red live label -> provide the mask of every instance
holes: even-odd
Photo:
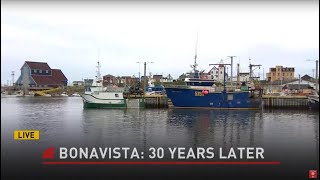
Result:
[[[317,170],[309,170],[309,178],[317,178]]]

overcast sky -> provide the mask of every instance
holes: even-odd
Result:
[[[11,80],[11,71],[16,71],[15,81],[20,75],[20,69],[25,60],[48,62],[51,68],[57,68],[63,71],[70,82],[84,78],[94,78],[96,62],[100,60],[102,67],[102,74],[126,75],[138,77],[139,67],[138,61],[154,61],[153,65],[148,63],[147,70],[155,74],[172,75],[175,79],[181,74],[190,70],[190,65],[194,63],[195,47],[198,32],[198,62],[200,70],[210,71],[209,63],[217,63],[231,55],[237,56],[234,60],[235,64],[240,62],[241,71],[248,71],[249,56],[252,64],[261,64],[260,74],[262,78],[263,68],[266,74],[270,67],[281,65],[296,68],[296,76],[306,74],[313,75],[311,70],[315,68],[315,62],[306,61],[306,59],[319,59],[319,1],[307,1],[279,2],[275,1],[255,3],[243,1],[215,2],[199,2],[193,1],[177,2],[159,2],[147,3],[142,1],[117,3],[113,2],[90,1],[66,2],[61,1],[41,3],[36,1],[30,2],[16,1],[12,3],[1,1],[1,80],[4,85]],[[141,76],[143,73],[143,67],[140,63]],[[234,74],[236,74],[236,65],[234,65]],[[224,63],[230,63],[229,59]]]

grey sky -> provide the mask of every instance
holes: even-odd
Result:
[[[136,61],[152,61],[155,63],[148,65],[148,70],[155,74],[171,74],[175,79],[184,72],[189,71],[194,59],[196,37],[199,33],[198,50],[198,61],[200,70],[210,70],[209,63],[216,63],[230,55],[236,55],[235,63],[240,62],[241,70],[248,71],[249,57],[252,59],[252,63],[263,65],[260,71],[262,77],[263,68],[267,72],[269,68],[278,65],[296,67],[296,75],[311,74],[316,64],[305,59],[319,59],[319,1],[268,2],[250,3],[245,1],[224,3],[219,1],[213,2],[202,2],[188,1],[171,3],[167,1],[150,3],[142,2],[124,2],[120,3],[110,2],[65,2],[61,1],[41,3],[37,2],[17,2],[11,3],[1,1],[1,81],[6,84],[11,78],[11,70],[16,72],[15,80],[20,74],[20,69],[24,61],[47,61],[51,67],[62,69],[70,82],[84,78],[93,78],[95,74],[95,65],[99,58],[102,65],[102,74],[125,75],[133,75],[138,76],[139,66]],[[141,64],[140,69],[142,73],[143,68]],[[234,65],[234,75],[236,70]]]

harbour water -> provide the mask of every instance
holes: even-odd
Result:
[[[136,147],[144,151],[150,147],[221,147],[225,149],[232,147],[261,147],[265,149],[265,161],[280,161],[281,165],[260,167],[234,166],[230,167],[229,172],[241,171],[245,177],[294,177],[298,179],[307,179],[308,171],[312,169],[318,169],[319,139],[319,113],[306,110],[259,110],[255,111],[237,110],[148,109],[84,109],[81,97],[27,97],[23,98],[13,97],[3,97],[1,101],[1,177],[7,179],[12,179],[22,177],[35,177],[34,174],[45,174],[51,178],[65,173],[70,178],[77,173],[88,177],[92,177],[94,171],[97,178],[108,177],[114,170],[127,171],[126,175],[136,176],[150,173],[169,176],[171,175],[196,176],[200,174],[207,176],[219,176],[224,177],[225,170],[222,170],[220,165],[208,166],[160,167],[144,166],[134,167],[96,167],[91,171],[86,167],[43,167],[41,159],[42,152],[49,147]],[[40,130],[40,141],[14,141],[13,136],[13,130]],[[29,166],[37,167],[34,169],[25,169]]]

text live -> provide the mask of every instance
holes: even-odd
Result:
[[[18,130],[14,131],[14,139],[17,140],[39,140],[40,136],[40,131],[36,130]]]

